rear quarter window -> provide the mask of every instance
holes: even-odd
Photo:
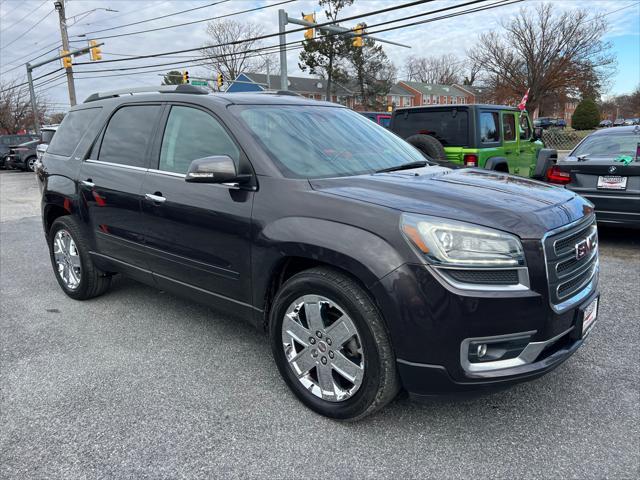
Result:
[[[65,117],[48,147],[47,152],[64,156],[70,156],[73,152],[81,139],[98,115],[102,107],[93,108],[71,111]]]
[[[450,109],[446,110],[422,110],[403,112],[398,113],[393,122],[392,130],[401,137],[405,139],[416,134],[425,134],[433,136],[439,140],[445,146],[467,146],[469,142],[468,135],[468,131],[469,127],[468,122],[469,116],[467,110],[457,110]]]

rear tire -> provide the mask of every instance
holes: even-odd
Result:
[[[25,160],[25,165],[24,170],[27,171],[34,172],[35,170],[34,166],[37,158],[35,157],[30,157]]]
[[[276,363],[284,380],[296,396],[309,408],[327,417],[345,421],[358,420],[380,409],[392,400],[400,389],[394,354],[387,331],[380,313],[367,293],[352,279],[343,273],[327,267],[317,267],[297,274],[288,280],[276,294],[270,314],[269,329],[271,346]]]
[[[112,278],[94,265],[89,253],[90,249],[81,229],[76,220],[69,216],[62,216],[55,220],[52,225],[48,237],[50,257],[56,278],[63,291],[70,297],[77,300],[85,300],[99,296],[108,290]]]

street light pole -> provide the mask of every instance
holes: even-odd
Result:
[[[69,44],[66,21],[64,0],[55,0],[54,5],[59,14],[60,32],[61,32],[62,46],[64,51],[70,51]],[[73,74],[73,70],[71,66],[66,68],[66,73],[69,95],[70,106],[76,106],[76,95]]]

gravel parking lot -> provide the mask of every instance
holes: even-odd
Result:
[[[206,308],[126,279],[118,279],[109,294],[89,302],[76,302],[63,295],[53,275],[40,222],[38,191],[33,174],[1,171],[0,180],[0,478],[188,477],[331,478],[395,477],[402,478],[637,478],[640,474],[640,322],[640,234],[630,231],[601,229],[601,304],[599,320],[585,347],[555,371],[538,380],[487,396],[458,399],[440,398],[418,405],[400,397],[383,411],[356,424],[340,424],[314,414],[296,400],[279,377],[264,334]]]

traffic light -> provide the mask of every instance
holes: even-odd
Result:
[[[315,29],[312,27],[307,29],[304,33],[304,37],[306,40],[310,40],[314,38],[315,34]],[[303,16],[303,20],[307,21],[308,22],[316,23],[316,20],[315,13],[304,15]]]
[[[189,83],[189,72],[185,70],[182,75],[183,84],[184,83]]]
[[[363,40],[362,36],[364,33],[364,28],[362,24],[359,24],[355,27],[354,32],[355,30],[355,35],[353,38],[352,43],[353,47],[359,47],[359,48],[363,47]]]
[[[72,57],[71,56],[67,56],[62,58],[63,67],[66,68],[71,68],[73,63],[72,61]],[[69,51],[63,50],[61,51],[61,55],[65,55],[69,54]]]
[[[217,76],[217,85],[219,89],[223,86],[223,77],[222,73],[219,73]]]
[[[98,43],[94,40],[90,40],[89,44],[91,48],[90,51],[90,57],[91,61],[98,61],[102,59],[101,50],[97,44]]]

